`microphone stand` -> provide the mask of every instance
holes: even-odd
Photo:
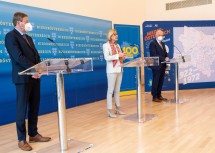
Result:
[[[65,54],[64,53],[60,48],[57,43],[53,40],[49,38],[47,38],[48,40],[55,44],[55,47],[56,45],[59,50],[63,55],[65,60],[64,61],[64,62],[66,66],[66,71],[69,73],[71,73],[71,69],[69,67],[69,62],[66,58]]]
[[[184,57],[178,48],[173,44],[173,45],[179,52],[181,56],[183,62],[185,63],[185,58]]]

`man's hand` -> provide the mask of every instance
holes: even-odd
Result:
[[[165,61],[169,61],[170,60],[168,56],[167,58],[166,56]]]
[[[33,77],[31,78],[38,79],[42,76],[39,74],[35,74],[31,76]]]

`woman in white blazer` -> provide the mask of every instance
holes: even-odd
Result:
[[[119,106],[120,108],[120,103],[119,96],[120,88],[122,80],[122,69],[120,66],[121,62],[122,63],[126,56],[126,54],[121,51],[120,47],[116,42],[118,39],[118,35],[116,30],[114,29],[112,29],[107,32],[107,37],[108,41],[104,44],[103,45],[103,49],[104,57],[106,61],[106,69],[108,85],[107,96],[107,112],[109,117],[114,118],[116,117],[116,115],[112,113],[112,96],[114,92],[115,109],[115,113],[120,115],[124,115],[125,113],[121,111],[120,112]]]

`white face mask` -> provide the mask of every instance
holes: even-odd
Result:
[[[165,36],[160,36],[156,39],[161,42],[162,40],[163,42],[164,37]]]
[[[31,24],[31,22],[30,24],[29,22],[25,24],[25,31],[28,32],[33,30],[33,28]]]

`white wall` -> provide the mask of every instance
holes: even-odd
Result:
[[[153,20],[157,21],[158,20],[215,20],[215,0],[212,0],[212,4],[206,5],[202,5],[193,7],[189,7],[180,9],[171,10],[167,11],[165,10],[166,6],[165,4],[170,2],[181,1],[183,0],[144,0],[145,8],[145,14],[144,19],[153,21]]]
[[[109,20],[113,21],[113,23],[122,24],[124,24],[141,25],[143,20],[144,20],[143,6],[143,0],[108,0],[110,1],[104,0],[5,0],[3,1],[10,2],[20,4],[42,8],[64,12],[68,13],[75,14],[102,19]]]
[[[117,24],[123,24],[142,25],[142,22],[146,20],[177,20],[215,20],[215,0],[212,0],[213,4],[186,8],[166,11],[165,8],[165,4],[169,2],[180,1],[178,0],[108,0],[110,1],[104,0],[3,0],[5,1],[20,4],[42,8],[46,9],[75,14],[103,19],[110,20]]]

